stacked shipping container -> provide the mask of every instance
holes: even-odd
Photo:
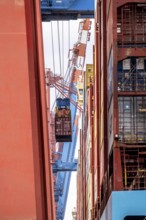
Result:
[[[55,130],[56,142],[71,142],[72,140],[72,134],[71,121],[71,117],[70,102],[69,98],[65,98],[63,99],[59,98],[57,99],[56,100],[56,105],[55,120]]]
[[[139,215],[146,216],[146,206],[145,202],[146,190],[146,135],[145,131],[146,123],[146,1],[134,1],[122,0],[118,1],[112,0],[102,0],[96,2],[95,25],[95,56],[94,54],[95,82],[93,83],[94,103],[94,124],[92,124],[89,118],[93,115],[91,111],[89,111],[92,107],[93,103],[88,101],[88,115],[84,120],[90,126],[84,127],[83,138],[87,135],[87,128],[90,135],[94,134],[91,138],[91,151],[92,159],[89,161],[92,168],[92,200],[91,211],[92,215],[84,215],[84,217],[79,219],[100,219],[105,220],[109,219],[116,220],[131,219],[127,216],[133,216],[137,220]],[[84,144],[82,148],[86,149],[88,145]],[[85,189],[89,187],[87,180]],[[85,176],[88,176],[88,170],[86,170]],[[87,209],[85,205],[79,208]],[[85,163],[81,162],[84,170]]]
[[[133,194],[138,200],[139,191],[131,193],[129,197],[129,192],[124,192],[124,190],[145,190],[145,173],[143,172],[145,169],[145,154],[146,146],[144,130],[146,121],[144,111],[145,95],[145,57],[144,57],[146,42],[146,10],[144,2],[133,3],[128,1],[121,1],[117,2],[113,1],[101,1],[98,6],[100,8],[101,13],[99,25],[99,31],[101,38],[100,44],[101,52],[100,51],[101,56],[100,67],[98,64],[100,79],[100,89],[101,93],[99,106],[101,113],[99,113],[101,128],[103,120],[103,128],[100,132],[99,138],[100,140],[99,150],[100,160],[100,175],[97,176],[100,180],[99,206],[98,210],[99,218],[107,219],[106,214],[108,214],[113,220],[114,218],[123,219],[127,215],[131,215],[146,214],[145,205],[138,206],[136,199],[134,204],[131,204]],[[122,201],[121,196],[125,197],[128,204],[122,211],[120,204],[115,213],[111,207],[117,201],[115,195]],[[102,97],[102,84],[104,87],[104,95]],[[106,113],[102,115],[102,108],[104,102],[103,112]],[[103,149],[103,154],[100,153],[100,149]],[[117,194],[113,194],[116,190]],[[102,98],[105,100],[102,103]],[[104,64],[107,68],[103,67]],[[144,197],[141,198],[143,201]]]
[[[86,100],[84,103],[84,109],[82,121],[82,126],[83,130],[80,131],[80,147],[78,167],[78,175],[77,179],[78,183],[78,193],[77,208],[78,206],[77,215],[77,219],[91,219],[92,217],[93,192],[93,163],[92,165],[93,159],[93,154],[92,156],[93,150],[92,151],[93,145],[93,80],[93,65],[87,63],[86,68],[84,86],[84,100]]]

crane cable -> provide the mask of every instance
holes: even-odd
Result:
[[[70,74],[71,69],[70,71],[70,67],[68,64],[68,68],[66,70],[65,77],[64,78],[66,82],[68,82]],[[70,51],[70,19],[68,22],[68,51]]]
[[[63,84],[64,76],[64,23],[62,20],[62,78],[63,78],[61,82],[61,83],[63,86],[63,92],[64,90],[64,82]]]
[[[59,58],[59,62],[60,72],[60,76],[64,77],[63,78],[63,80],[66,74],[64,72],[64,24],[62,20],[62,48],[61,47],[60,42],[61,42],[60,39],[60,32],[59,21],[57,21],[57,26],[58,38],[58,42]],[[53,75],[55,76],[55,62],[54,43],[53,36],[54,38],[53,31],[52,20],[51,22],[51,31],[52,45],[53,65],[53,73],[54,73]],[[68,52],[70,48],[70,21],[68,21]],[[55,97],[57,97],[56,91],[56,87],[55,90]],[[61,60],[61,55],[62,54],[62,58]],[[61,51],[61,49],[62,49],[62,53]],[[64,84],[63,81],[62,84]],[[66,72],[67,74],[67,71]]]
[[[55,62],[54,49],[54,44],[53,35],[53,31],[52,20],[51,22],[51,32],[52,46],[52,53],[53,57],[52,55],[53,59],[53,75],[55,79]],[[56,87],[55,89],[55,98],[56,96]]]
[[[53,72],[55,75],[55,65],[54,52],[54,46],[53,33],[52,20],[51,22],[51,35],[52,43],[52,47],[53,61]]]
[[[68,21],[68,52],[70,48],[70,21]]]
[[[62,76],[64,79],[64,23],[62,20]]]
[[[59,25],[59,21],[57,21],[57,25],[58,37],[58,43],[59,55],[59,59],[60,73],[60,77],[61,75],[61,55],[60,42],[60,38]]]

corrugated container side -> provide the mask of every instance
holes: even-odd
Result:
[[[113,1],[109,1],[109,4],[107,4],[107,37],[108,35],[107,40],[107,61],[109,61],[109,57],[111,52],[111,50],[113,43],[113,30],[112,32],[113,28],[113,15],[112,17],[113,9]]]
[[[62,117],[55,116],[55,131],[56,141],[59,142],[57,141],[62,142],[67,142],[65,141],[70,142],[72,140],[72,136],[71,121],[71,116],[67,117],[64,117],[60,116]]]
[[[103,130],[104,132],[104,117],[103,119],[104,115],[104,111],[103,96],[104,85],[103,82],[103,75],[101,75],[101,97],[100,98],[101,102],[100,105],[101,103],[100,108],[100,113],[101,111],[100,120],[100,149],[103,145],[101,144],[103,143],[104,135]]]

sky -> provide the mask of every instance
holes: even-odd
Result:
[[[65,73],[67,69],[68,61],[68,55],[69,49],[72,49],[74,44],[78,41],[78,32],[79,22],[82,20],[76,20],[71,21],[58,21],[46,22],[42,23],[43,31],[44,53],[44,60],[45,68],[51,68],[51,70],[57,74],[60,74],[60,71],[62,76],[65,76]],[[76,205],[76,172],[72,172],[71,178],[69,192],[66,209],[65,216],[64,220],[70,220],[72,219],[72,215],[71,213],[73,209]],[[91,64],[93,63],[93,55],[94,33],[94,20],[92,19],[91,31],[91,35],[90,40],[87,45],[86,56],[86,63]],[[51,102],[52,104],[55,100],[55,97],[50,96],[52,97]],[[78,147],[77,145],[75,156],[77,158]]]

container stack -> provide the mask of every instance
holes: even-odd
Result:
[[[56,105],[55,122],[55,130],[56,142],[71,142],[72,140],[72,134],[71,117],[70,104],[70,100],[67,98],[63,98],[65,99],[58,98],[56,101]]]

